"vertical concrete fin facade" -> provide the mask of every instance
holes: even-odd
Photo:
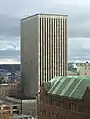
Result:
[[[40,44],[40,63],[39,67],[40,71],[39,70],[40,74],[39,73],[41,82],[43,81],[47,81],[51,79],[56,76],[66,76],[67,74],[67,16],[56,15],[42,14],[39,16],[40,20],[40,24],[39,22],[40,28],[40,35],[39,33],[40,37],[39,36]]]

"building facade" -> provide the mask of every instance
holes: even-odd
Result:
[[[68,71],[67,75],[70,76],[77,76],[79,74],[75,71]]]
[[[0,98],[2,99],[6,97],[7,96],[16,96],[17,95],[18,85],[20,83],[17,82],[15,83],[10,83],[4,84],[0,84]]]
[[[87,63],[78,63],[76,64],[77,68],[77,74],[81,76],[90,76],[90,63],[86,62]]]
[[[13,115],[12,110],[12,105],[8,104],[3,103],[5,104],[1,104],[1,101],[0,103],[0,119],[12,119],[12,113]]]
[[[14,108],[13,113],[14,114],[19,114],[17,113],[21,114],[20,113],[27,115],[36,116],[37,109],[36,106],[36,99],[19,99],[11,97],[6,97],[6,101],[11,102],[13,105],[13,110]]]
[[[12,105],[12,114],[21,114],[21,102],[17,102],[13,101],[13,98],[12,97],[8,97],[8,96],[3,100],[1,100],[5,103],[4,104],[6,103],[10,105]]]
[[[31,16],[21,20],[21,65],[22,83],[23,89],[26,96],[31,96],[31,97],[35,96],[35,92],[37,92],[43,80],[44,81],[48,81],[48,79],[51,79],[56,76],[66,76],[67,74],[67,33],[67,16],[65,15],[44,14],[43,14],[38,14]]]
[[[40,93],[40,97],[39,110],[38,115],[39,119],[90,119],[90,86],[90,77],[72,76],[68,76],[66,77],[58,77],[54,78],[51,82],[45,83],[42,84]]]

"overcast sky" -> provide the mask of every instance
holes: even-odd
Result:
[[[90,8],[90,0],[43,0],[45,1],[41,0],[0,0],[0,40],[5,41],[12,40],[14,41],[19,39],[20,33],[20,19],[26,16],[36,13],[53,13],[68,14],[68,31],[70,51],[69,54],[73,54],[73,52],[77,51],[78,48],[80,52],[82,49],[82,41],[83,43],[84,49],[90,49],[88,44],[90,44]],[[77,55],[77,54],[78,53],[74,54]]]
[[[48,13],[46,12],[52,13],[50,12],[57,13],[61,13],[59,14],[65,13],[63,14],[68,14],[68,19],[69,37],[90,37],[90,0],[43,0],[45,1],[41,0],[0,0],[0,35],[3,36],[19,36],[20,31],[19,28],[19,20],[24,17],[35,13],[41,12],[45,13],[44,12]]]

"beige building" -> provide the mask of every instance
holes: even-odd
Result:
[[[0,119],[12,119],[12,113],[13,115],[12,110],[12,105],[11,104],[7,104],[7,103],[0,100]]]
[[[77,72],[73,71],[68,71],[67,75],[68,73],[68,76],[77,76]]]
[[[36,116],[37,109],[36,105],[37,107],[36,103],[36,99],[19,99],[11,97],[6,97],[6,99],[8,102],[12,102],[14,108],[13,113],[14,114],[15,114],[19,111],[20,112],[22,112],[22,114],[29,115],[27,114],[34,116]],[[19,114],[20,114],[20,113],[19,112]]]
[[[78,63],[76,64],[77,68],[77,74],[81,76],[90,76],[90,63],[86,62],[87,63]]]
[[[36,97],[35,96],[35,92],[37,92],[42,82],[43,81],[47,81],[51,79],[56,76],[66,76],[67,74],[67,33],[67,15],[63,15],[47,14],[38,14],[22,19],[21,22],[21,65],[22,81],[23,89],[26,96]]]

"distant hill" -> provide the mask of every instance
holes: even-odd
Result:
[[[20,64],[0,64],[0,69],[8,70],[9,72],[16,71],[20,71]]]

